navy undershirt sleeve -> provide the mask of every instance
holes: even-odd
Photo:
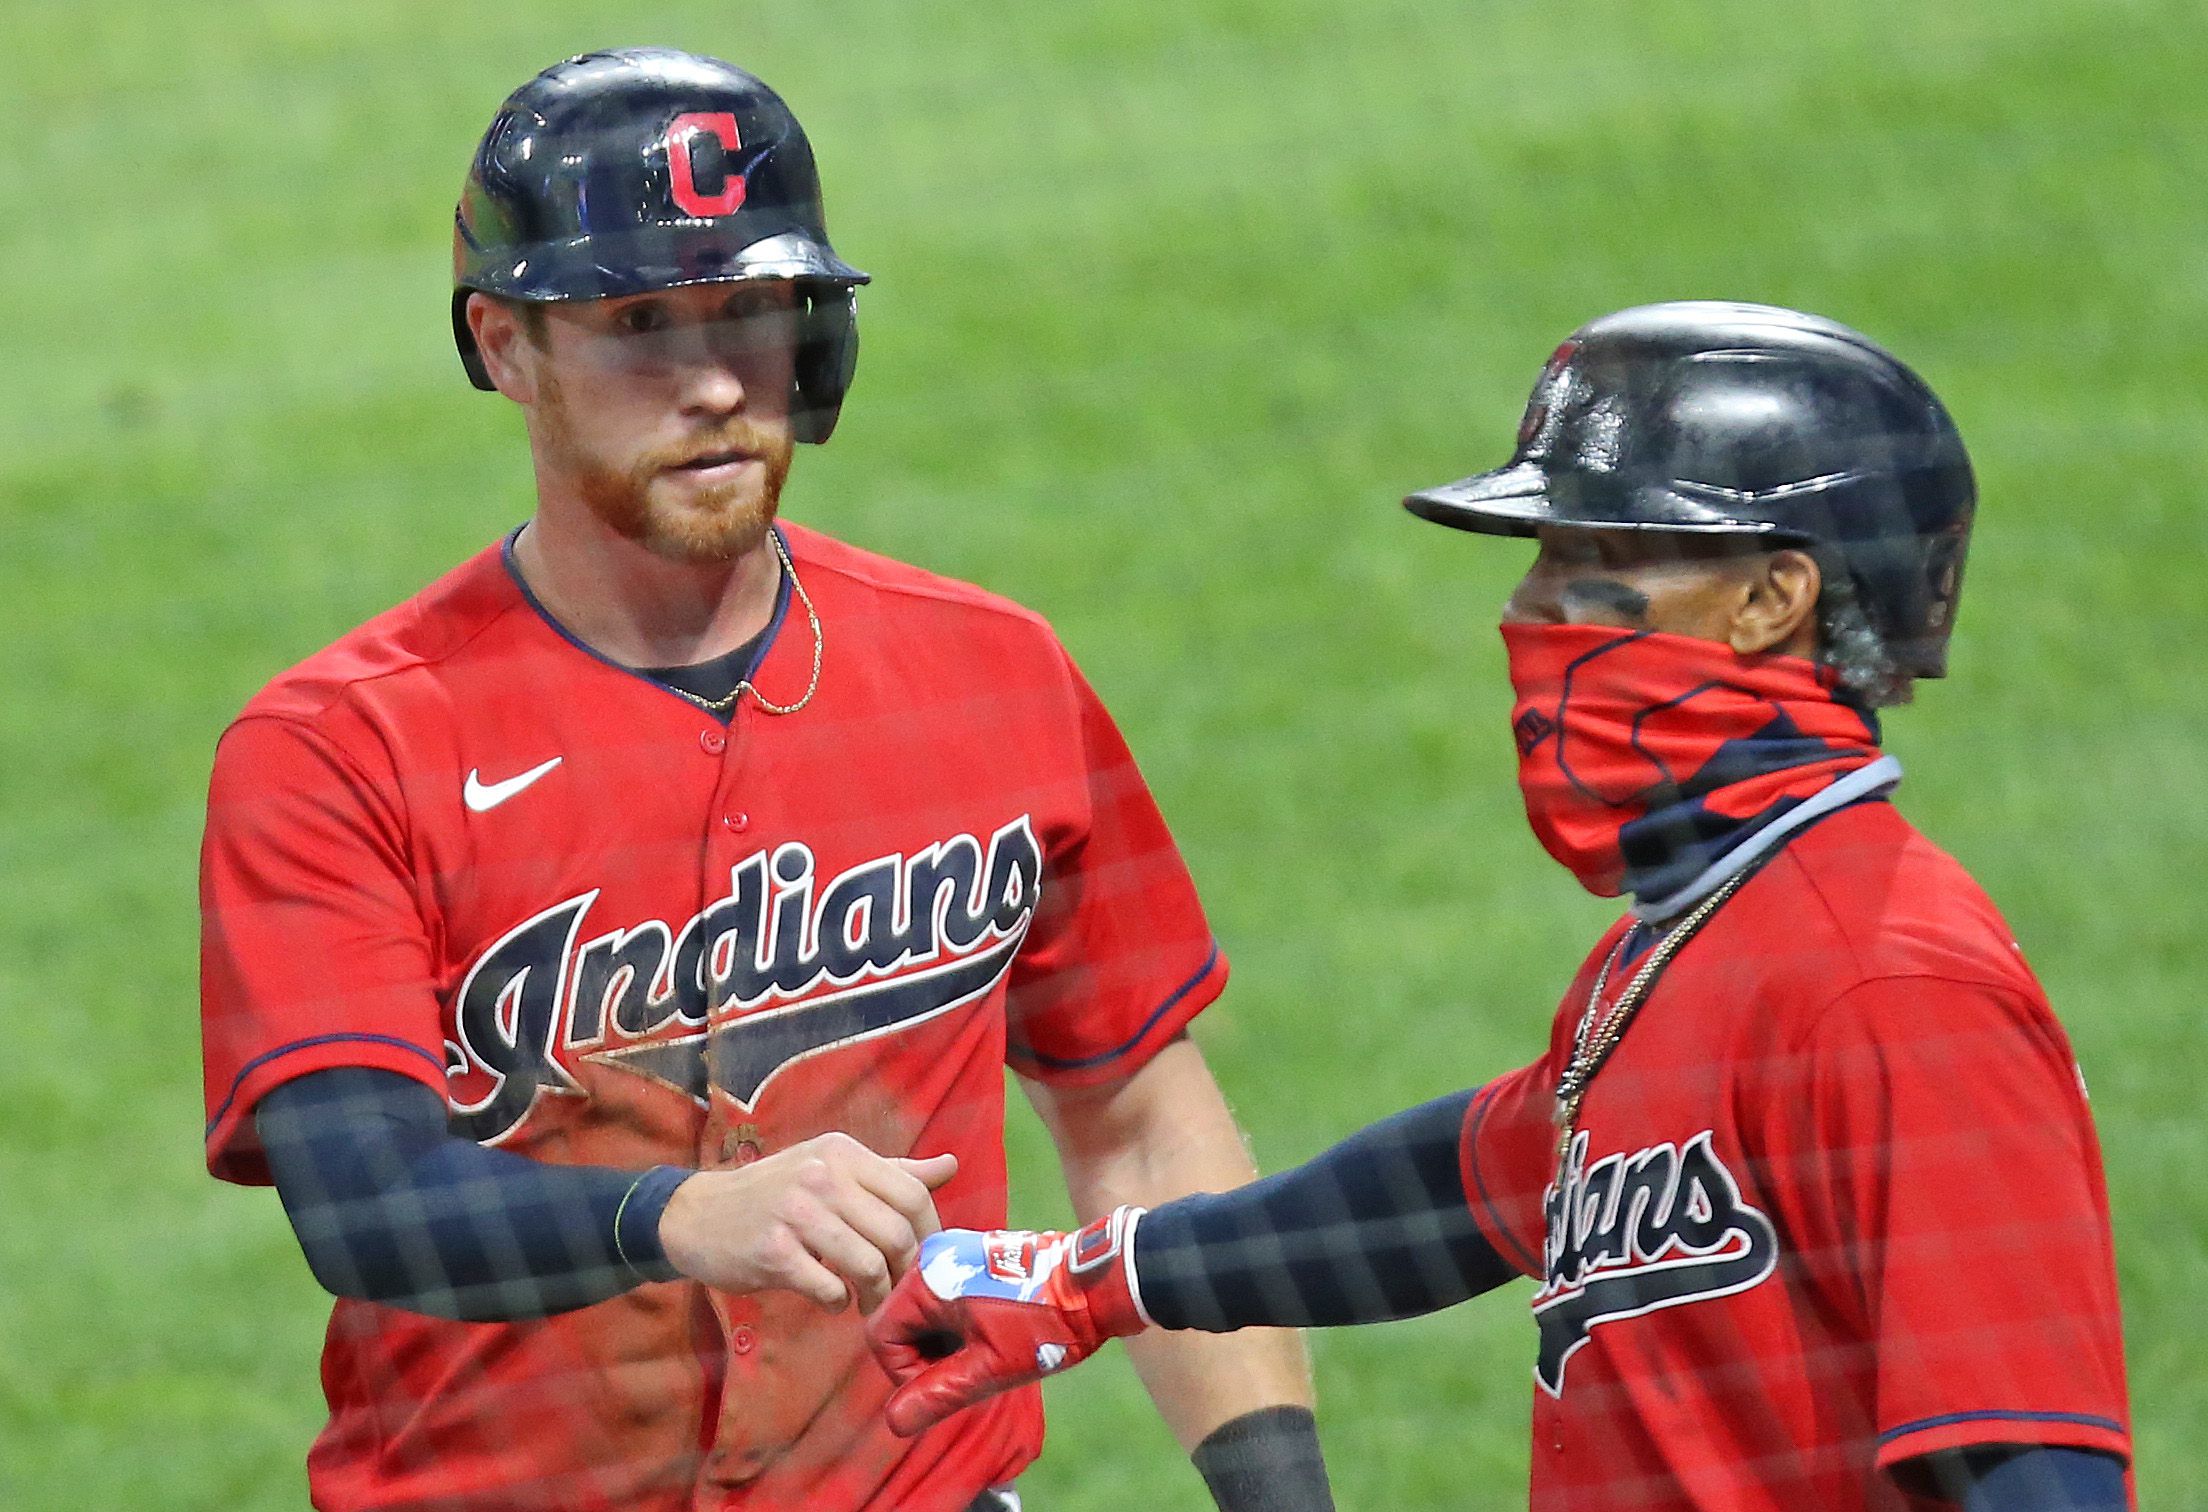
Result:
[[[1145,1312],[1162,1327],[1222,1332],[1253,1326],[1313,1327],[1370,1323],[1433,1312],[1499,1286],[1519,1274],[1481,1237],[1466,1200],[1458,1162],[1458,1139],[1472,1095],[1467,1090],[1376,1123],[1303,1165],[1228,1193],[1193,1196],[1161,1206],[1144,1216],[1136,1231],[1133,1262]]]
[[[676,1187],[692,1172],[670,1166],[641,1171],[548,1164],[473,1142],[448,1131],[445,1101],[429,1088],[395,1072],[337,1067],[309,1074],[272,1090],[255,1108],[256,1127],[287,1214],[316,1279],[331,1293],[463,1321],[506,1321],[547,1316],[606,1300],[645,1282],[675,1279],[658,1240],[658,1221]]]
[[[2066,1447],[2005,1444],[1983,1446],[1928,1455],[1904,1462],[1896,1471],[1903,1480],[1926,1487],[1964,1512],[2125,1512],[2129,1505],[2121,1460],[2102,1452]]]

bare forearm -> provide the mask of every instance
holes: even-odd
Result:
[[[1244,1185],[1257,1175],[1226,1104],[1194,1044],[1183,1039],[1169,1046],[1125,1087],[1109,1093],[1054,1093],[1038,1088],[1029,1089],[1057,1141],[1074,1206],[1086,1218],[1108,1212],[1123,1202],[1152,1207],[1190,1193],[1227,1190]],[[1166,1423],[1184,1448],[1192,1449],[1223,1424],[1256,1410],[1281,1405],[1308,1406],[1312,1399],[1309,1369],[1299,1336],[1289,1331],[1253,1329],[1230,1335],[1156,1330],[1127,1341],[1130,1358]]]

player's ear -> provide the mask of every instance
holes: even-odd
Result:
[[[500,394],[525,406],[537,401],[537,363],[541,356],[540,343],[527,324],[527,313],[513,304],[478,292],[469,295],[464,314],[486,371]]]
[[[1814,653],[1816,637],[1815,612],[1821,588],[1821,572],[1814,558],[1806,552],[1789,548],[1752,561],[1732,618],[1729,640],[1734,650],[1744,655],[1776,651],[1807,656]]]

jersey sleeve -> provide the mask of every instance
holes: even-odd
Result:
[[[2099,1151],[2071,1048],[2042,1002],[2013,989],[1924,978],[1895,978],[1859,984],[1818,1016],[1808,1049],[1806,1094],[1780,1113],[1798,1182],[1786,1183],[1801,1264],[1873,1344],[1880,1465],[1957,1447],[1996,1442],[2068,1446],[2130,1456],[2112,1240]]]
[[[1465,1195],[1475,1220],[1491,1247],[1522,1274],[1539,1279],[1544,1274],[1545,1192],[1553,1173],[1556,1138],[1552,1084],[1545,1061],[1517,1069],[1486,1084],[1473,1095],[1465,1116],[1459,1143],[1459,1162]]]
[[[1047,842],[1041,895],[1030,933],[1011,971],[1007,1061],[1024,1075],[1065,1085],[1102,1082],[1132,1074],[1221,993],[1228,967],[1204,915],[1188,870],[1127,746],[1101,701],[1069,660],[1066,665],[1075,707],[1080,762],[1079,821]]]
[[[437,1012],[428,933],[409,880],[403,823],[390,782],[379,785],[312,727],[287,719],[250,716],[232,727],[217,749],[201,860],[201,1012],[208,1168],[221,1179],[260,1185],[272,1179],[250,1115],[258,1100],[279,1083],[332,1066],[363,1066],[399,1072],[445,1093],[443,1040]]]
[[[1620,919],[1600,939],[1569,985],[1551,1027],[1549,1044],[1544,1058],[1486,1084],[1475,1093],[1466,1112],[1459,1148],[1461,1174],[1468,1202],[1488,1244],[1522,1273],[1539,1281],[1545,1274],[1546,1191],[1555,1174],[1557,1136],[1555,1089],[1561,1068],[1569,1060],[1570,1038],[1586,996],[1601,967],[1633,920]]]

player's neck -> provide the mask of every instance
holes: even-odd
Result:
[[[577,519],[540,509],[515,541],[514,560],[531,592],[561,626],[600,654],[629,667],[685,666],[723,655],[760,633],[771,619],[781,568],[771,541],[765,540],[741,557],[725,562],[692,563],[669,560],[611,532],[592,515]]]

